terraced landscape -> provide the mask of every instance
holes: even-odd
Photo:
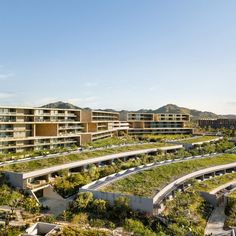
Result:
[[[177,178],[195,171],[209,167],[214,166],[232,163],[236,161],[236,155],[232,154],[224,154],[217,157],[211,158],[201,159],[183,162],[179,163],[175,163],[158,167],[131,175],[127,177],[114,182],[102,188],[101,187],[101,191],[106,192],[112,192],[147,197],[151,197],[155,195],[161,188]]]
[[[4,167],[1,167],[0,170],[9,171],[20,172],[24,172],[31,171],[39,169],[53,166],[72,162],[77,161],[84,160],[101,156],[103,156],[111,154],[116,154],[124,152],[132,151],[137,150],[141,150],[154,148],[158,148],[166,146],[171,146],[170,144],[160,143],[148,143],[150,144],[145,144],[129,146],[120,147],[107,149],[88,152],[84,152],[76,154],[73,154],[61,156],[54,158],[44,159],[38,160],[34,160],[27,162],[9,165]]]
[[[187,139],[180,140],[179,142],[186,144],[190,144],[194,143],[203,142],[214,140],[218,137],[215,136],[198,136],[200,137],[196,137]]]

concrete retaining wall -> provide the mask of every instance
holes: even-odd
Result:
[[[199,192],[200,196],[206,201],[212,205],[212,206],[217,207],[218,203],[218,202],[217,198],[215,194],[211,194],[207,192]]]
[[[10,172],[4,172],[4,174],[9,182],[10,182],[13,187],[18,187],[22,189],[24,188],[24,180],[22,176],[24,175],[22,173]]]
[[[146,212],[152,214],[153,210],[153,200],[150,198],[138,197],[138,196],[122,194],[118,193],[102,192],[94,190],[92,190],[80,189],[80,192],[92,192],[95,199],[102,199],[108,201],[110,205],[113,205],[116,198],[123,196],[123,197],[127,197],[129,200],[129,205],[131,209],[136,210],[142,212]]]
[[[52,186],[49,185],[48,187],[44,188],[43,189],[43,197],[48,198],[56,199],[61,200],[63,200],[63,197],[61,196],[55,191],[54,190],[52,187]]]

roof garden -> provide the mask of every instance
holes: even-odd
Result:
[[[198,136],[200,137],[191,138],[183,140],[180,140],[181,143],[188,144],[196,143],[201,142],[205,142],[209,141],[213,140],[212,141],[220,137],[212,136]]]
[[[198,183],[194,183],[193,187],[195,191],[200,191],[209,192],[220,186],[228,183],[232,181],[236,180],[236,173],[229,173],[222,176],[217,176],[211,179],[207,180],[206,180],[203,182]]]
[[[167,146],[171,146],[171,145],[163,143],[149,143],[147,144],[137,145],[120,147],[118,148],[113,148],[101,150],[85,152],[77,153],[51,158],[47,158],[20,163],[17,163],[6,166],[1,167],[0,170],[5,171],[24,172],[22,173],[36,170],[50,167],[74,162],[103,156],[113,154],[138,150],[142,150],[154,148],[158,148]]]
[[[205,169],[205,168],[219,165],[228,164],[236,161],[236,154],[226,154],[213,158],[211,157],[203,159],[191,160],[183,162],[168,164],[170,165],[165,165],[144,171],[134,174],[122,179],[116,181],[100,189],[101,191],[108,192],[113,192],[140,196],[147,197],[152,197],[161,189],[169,183],[180,177],[201,169]]]

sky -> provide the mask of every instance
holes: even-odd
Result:
[[[60,101],[71,102],[79,107],[124,109],[134,110],[141,109],[155,109],[169,103],[205,111],[210,111],[220,114],[236,114],[236,0],[230,0],[94,0],[0,0],[0,105],[40,106],[51,102]]]

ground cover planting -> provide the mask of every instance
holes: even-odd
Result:
[[[97,157],[111,154],[115,154],[125,152],[137,150],[140,150],[152,148],[156,148],[166,146],[170,146],[169,144],[161,143],[153,143],[149,144],[146,144],[130,146],[114,148],[107,149],[88,152],[76,153],[57,157],[31,161],[22,163],[18,163],[6,166],[0,168],[0,170],[9,171],[22,172],[26,172],[35,170],[52,166],[68,163],[77,161],[84,160]]]
[[[193,188],[197,191],[200,191],[209,192],[220,186],[225,184],[234,180],[236,180],[236,173],[230,173],[222,176],[218,176],[211,179],[200,182],[201,183],[196,182],[193,184]]]
[[[181,143],[190,144],[199,142],[210,141],[215,139],[219,137],[213,136],[200,136],[199,137],[183,140],[180,141]]]
[[[231,227],[236,227],[236,189],[229,194],[227,196],[228,199],[225,210],[226,218],[226,220],[224,226],[227,230],[228,229]]]
[[[187,161],[179,163],[174,163],[158,167],[131,175],[127,177],[114,182],[102,188],[101,187],[101,191],[108,192],[116,192],[126,194],[130,194],[134,195],[147,197],[151,197],[167,184],[177,178],[192,172],[209,167],[231,163],[236,161],[236,155],[232,154],[223,154],[217,157],[211,158],[200,159]]]

